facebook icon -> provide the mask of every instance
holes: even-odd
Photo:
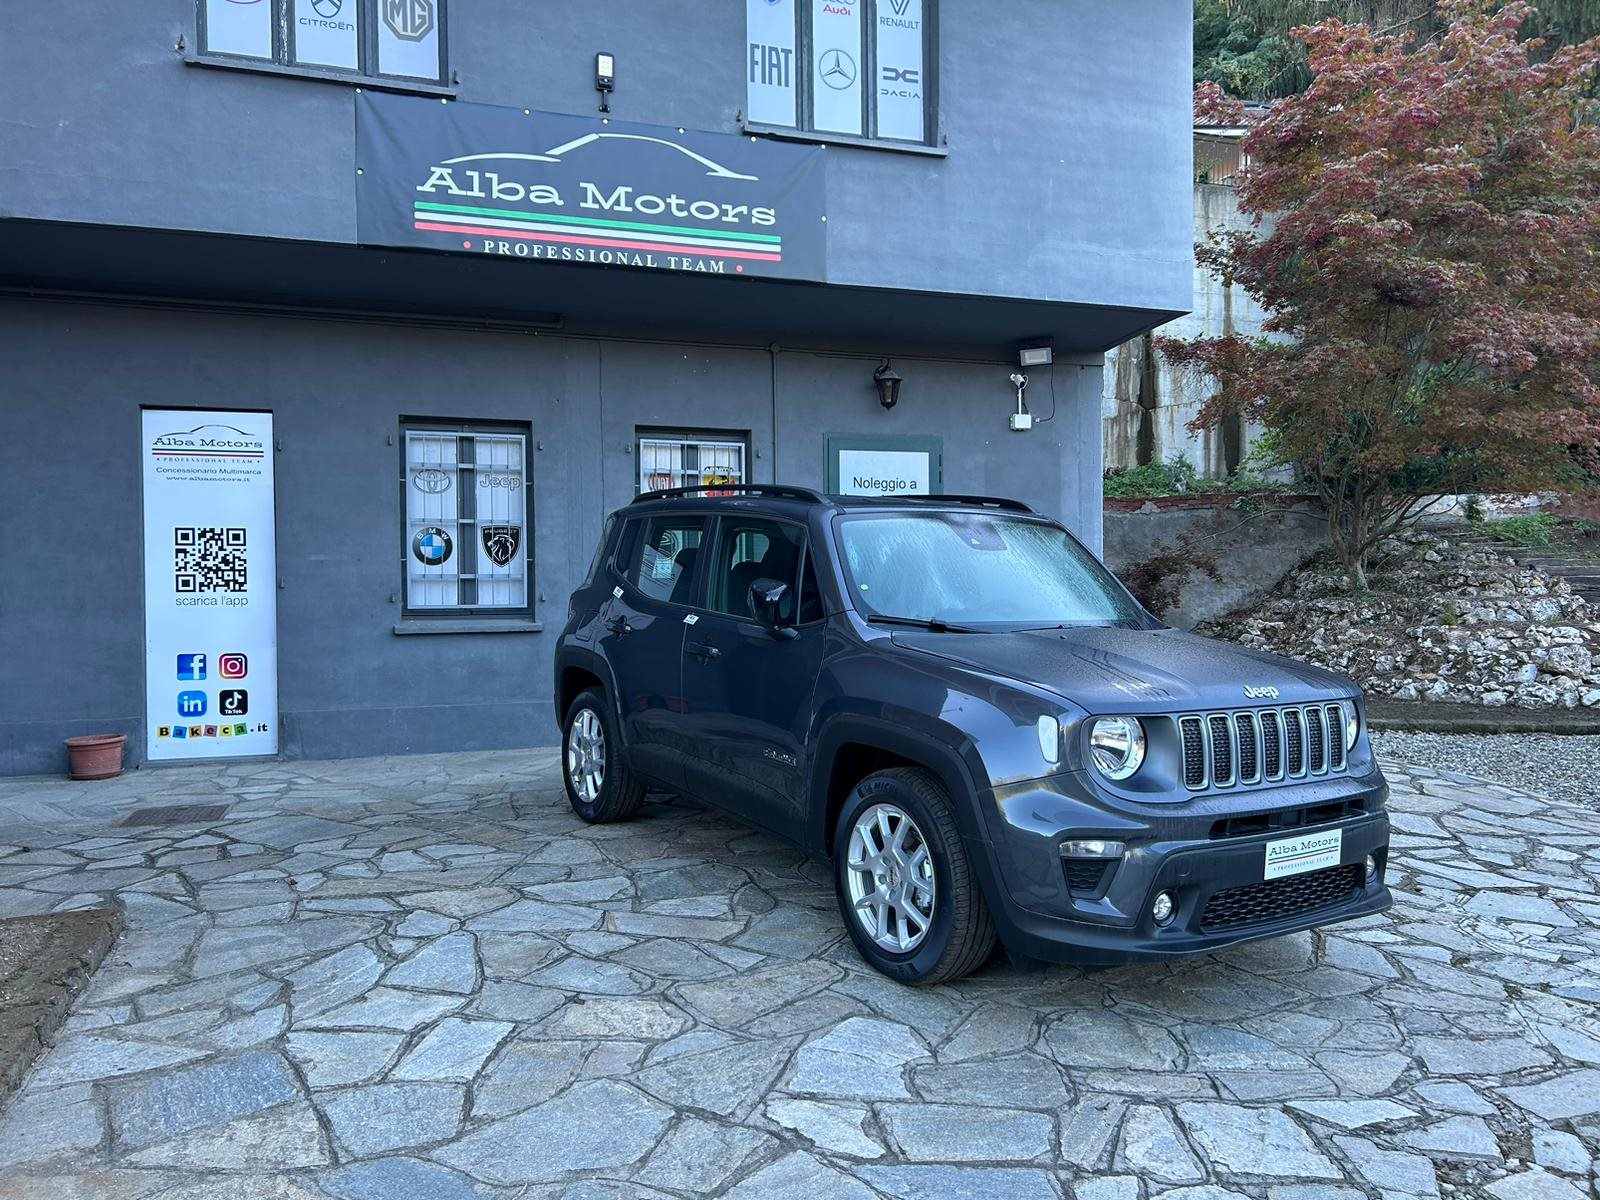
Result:
[[[203,681],[207,678],[206,663],[206,656],[203,652],[194,654],[177,654],[177,679],[181,681]]]
[[[205,691],[195,690],[187,690],[179,693],[177,699],[177,709],[180,717],[191,718],[203,716],[207,710],[207,697]]]

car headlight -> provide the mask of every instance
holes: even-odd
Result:
[[[1346,751],[1353,749],[1359,735],[1360,725],[1357,707],[1353,700],[1342,700],[1339,705],[1343,716],[1345,747]]]
[[[1090,726],[1089,735],[1090,756],[1098,770],[1108,779],[1118,781],[1128,778],[1137,771],[1145,756],[1146,742],[1142,726],[1136,718],[1124,716],[1097,717]]]

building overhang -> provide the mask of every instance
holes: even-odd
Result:
[[[88,297],[291,311],[336,318],[439,322],[470,328],[648,335],[692,341],[995,358],[1008,359],[1022,339],[1053,338],[1059,354],[1095,355],[1183,314],[1177,311],[960,294],[903,291],[472,255],[385,249],[182,231],[0,219],[0,288],[11,294]]]

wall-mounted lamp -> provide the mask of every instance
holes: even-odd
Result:
[[[600,95],[600,112],[609,113],[608,95],[614,90],[615,71],[613,54],[599,51],[596,55],[595,68],[595,86]]]
[[[885,410],[892,410],[897,403],[903,378],[890,367],[889,362],[886,358],[874,372],[873,379],[880,403]]]

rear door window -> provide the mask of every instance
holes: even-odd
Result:
[[[643,523],[642,533],[634,548],[625,575],[629,582],[648,598],[666,603],[685,605],[692,603],[696,561],[703,541],[706,517],[674,515],[648,517]]]

